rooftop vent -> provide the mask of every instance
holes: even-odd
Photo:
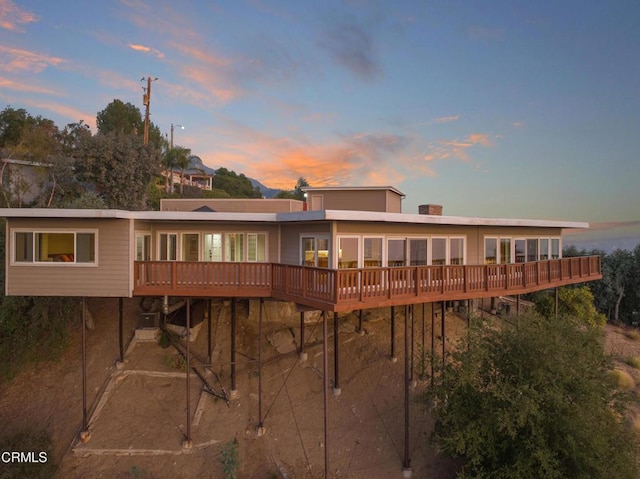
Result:
[[[442,212],[443,208],[442,205],[430,204],[425,204],[423,205],[419,205],[419,214],[424,215],[431,215],[442,216]]]

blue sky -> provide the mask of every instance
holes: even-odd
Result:
[[[640,63],[640,2],[634,1],[404,1],[400,0],[290,1],[179,1],[144,0],[80,1],[0,0],[0,102],[53,120],[60,126],[83,119],[95,131],[95,115],[115,98],[135,104],[143,111],[141,78],[152,77],[151,120],[168,134],[172,123],[186,126],[174,131],[174,143],[191,148],[210,167],[224,166],[255,178],[272,187],[291,188],[302,175],[313,185],[394,185],[407,195],[403,210],[414,213],[420,203],[443,203],[444,214],[579,220],[639,237]]]

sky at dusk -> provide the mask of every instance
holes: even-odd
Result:
[[[82,120],[95,131],[95,115],[116,98],[143,108],[141,78],[152,77],[151,119],[166,135],[174,123],[174,144],[188,147],[210,167],[234,169],[275,188],[292,188],[301,175],[313,186],[393,185],[406,194],[404,212],[417,212],[418,203],[439,203],[448,215],[561,219],[592,222],[597,234],[640,238],[640,8],[638,0],[444,1],[363,0],[283,1],[258,0],[212,1],[113,0],[83,1],[0,0],[0,103],[54,120],[59,127]]]

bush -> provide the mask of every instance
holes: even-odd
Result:
[[[451,456],[464,458],[465,464],[459,478],[516,479],[538,477],[551,478],[634,479],[638,477],[638,439],[631,425],[620,420],[628,399],[615,391],[609,378],[611,363],[604,353],[601,340],[602,330],[567,318],[549,319],[530,313],[523,316],[516,327],[490,328],[481,325],[471,330],[469,337],[451,356],[445,367],[441,370],[427,399],[432,403],[436,422],[433,438],[440,449]]]
[[[635,369],[640,369],[640,358],[636,356],[632,356],[634,357],[629,357],[625,359],[625,363],[627,364]]]

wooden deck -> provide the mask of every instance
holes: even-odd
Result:
[[[513,295],[601,279],[601,260],[599,256],[586,256],[517,264],[495,265],[436,266],[398,267],[334,270],[322,268],[266,263],[176,262],[135,262],[133,295],[140,296],[241,297],[271,297],[329,311],[346,311],[376,307],[448,300],[460,300],[503,295]]]

